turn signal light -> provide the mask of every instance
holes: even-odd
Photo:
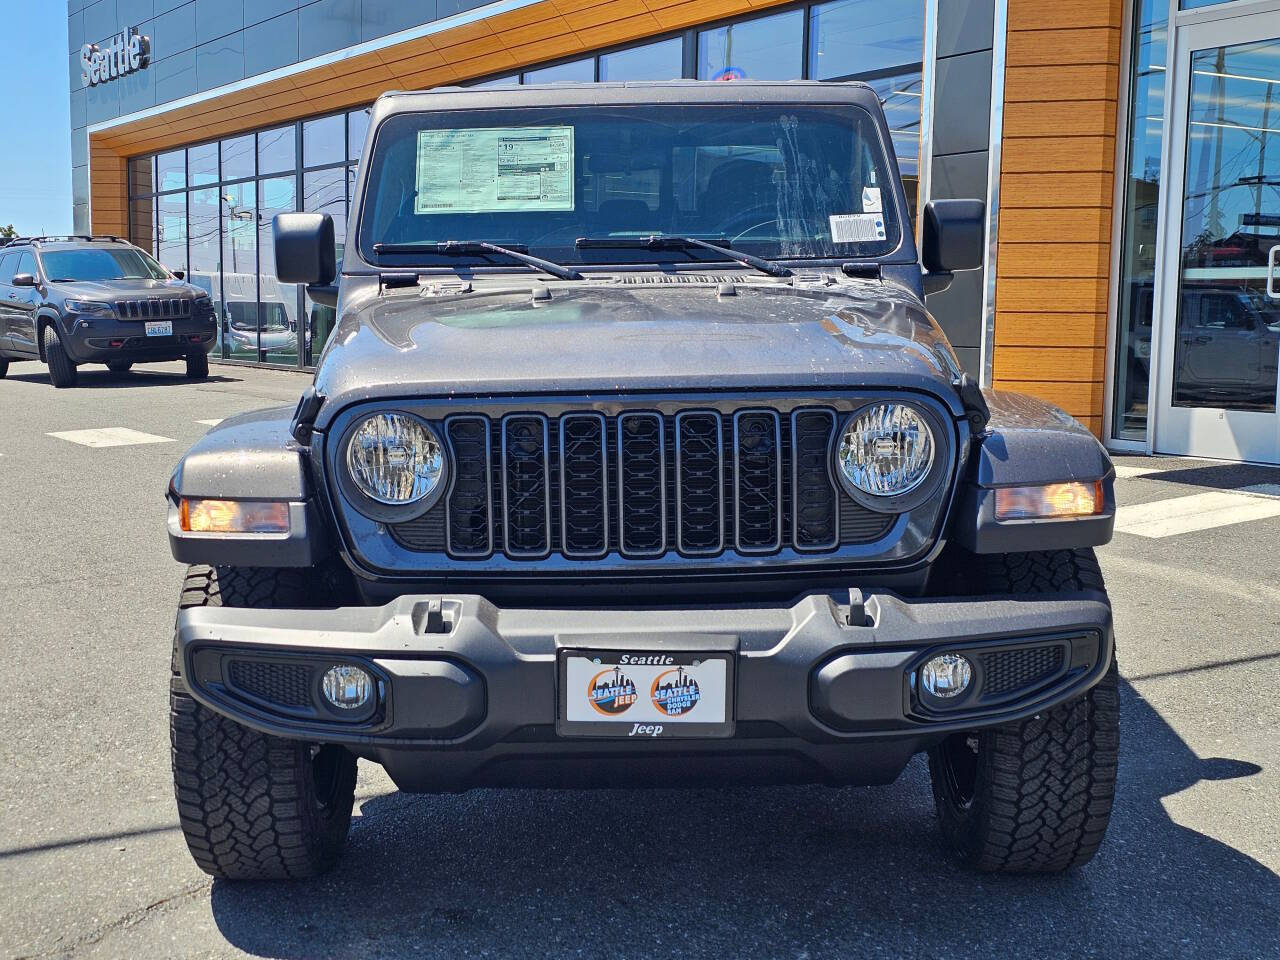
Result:
[[[1090,483],[1073,482],[1035,486],[996,489],[995,512],[997,520],[1050,519],[1093,516],[1102,513],[1104,506],[1103,483],[1101,479]]]
[[[251,533],[288,533],[290,529],[289,504],[284,502],[242,501],[183,498],[180,503],[180,527],[185,532],[234,534]]]

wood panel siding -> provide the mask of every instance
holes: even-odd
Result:
[[[365,105],[387,90],[425,89],[522,69],[541,63],[684,28],[713,19],[740,15],[782,4],[789,0],[545,0],[527,7],[307,69],[90,134],[92,179],[90,213],[95,232],[124,231],[125,188],[123,158],[231,135],[243,131]],[[110,171],[99,178],[99,169]]]
[[[1096,433],[1102,428],[1119,79],[1123,0],[1063,0],[1049,5],[1037,0],[1009,0],[993,363],[993,386],[1033,394],[1061,406]]]

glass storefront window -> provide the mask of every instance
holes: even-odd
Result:
[[[219,150],[217,142],[188,148],[189,186],[194,187],[217,183],[219,179]]]
[[[479,88],[492,88],[516,86],[520,84],[520,77],[516,75],[493,78],[468,84],[468,86]]]
[[[803,64],[803,46],[804,10],[797,9],[783,13],[703,31],[698,34],[698,80],[756,79],[761,80],[786,80],[800,78]]]
[[[906,64],[919,63],[922,57],[924,22],[924,4],[920,2],[886,4],[881,0],[837,0],[812,7],[810,11],[810,30],[809,77],[819,81],[896,69]]]
[[[632,48],[600,56],[599,77],[601,82],[653,81],[680,79],[683,71],[683,42],[679,37],[663,41]]]
[[[346,143],[345,116],[341,114],[303,122],[303,162],[306,167],[314,167],[344,162],[346,158]]]
[[[262,131],[257,134],[258,168],[259,175],[277,174],[296,170],[296,125],[290,124],[286,126]]]
[[[333,218],[335,230],[336,259],[340,265],[344,250],[348,205],[347,178],[353,166],[305,172],[303,180],[303,198],[302,209],[309,212],[327,213]],[[337,316],[332,308],[316,303],[308,297],[304,297],[305,318],[306,362],[311,365],[317,360],[332,331]]]
[[[1112,437],[1142,441],[1146,433],[1154,299],[1159,183],[1161,176],[1168,4],[1159,0],[1140,0],[1135,21],[1127,167],[1124,201],[1117,322],[1116,370],[1114,379]]]
[[[362,110],[353,111],[348,114],[348,158],[355,161],[360,158],[370,122],[370,110],[367,108]]]
[[[230,181],[252,177],[255,173],[255,138],[253,134],[225,140],[221,142],[221,180]]]
[[[223,186],[220,198],[221,208],[224,309],[227,317],[225,344],[232,359],[259,360],[257,329],[257,269],[256,187],[253,182]]]
[[[185,270],[187,259],[187,234],[186,193],[170,194],[158,197],[157,239],[156,258],[169,270]]]
[[[263,360],[276,363],[296,364],[298,356],[298,285],[279,282],[275,274],[275,258],[273,240],[273,219],[277,214],[296,211],[297,178],[292,175],[258,181],[258,246],[260,262],[258,304],[259,346]]]
[[[567,82],[590,83],[595,81],[595,68],[594,59],[589,58],[526,72],[524,76],[524,83],[531,84]]]
[[[183,149],[157,155],[156,160],[156,189],[161,192],[182,189],[186,187],[186,153]]]
[[[189,282],[210,294],[218,324],[218,340],[217,355],[222,356],[222,346],[227,318],[222,308],[220,219],[221,195],[216,187],[193,191],[189,195]]]

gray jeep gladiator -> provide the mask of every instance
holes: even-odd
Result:
[[[927,752],[941,830],[965,862],[983,870],[1056,871],[1087,863],[1101,843],[1112,807],[1118,748],[1117,680],[1111,610],[1092,548],[1111,539],[1114,471],[1098,440],[1065,413],[1030,397],[983,390],[963,372],[922,298],[983,261],[985,215],[980,201],[933,201],[920,210],[920,251],[880,103],[863,84],[677,82],[387,94],[376,101],[356,183],[339,279],[330,217],[296,212],[274,222],[278,277],[337,307],[337,326],[297,407],[239,415],[212,429],[179,463],[168,490],[172,555],[189,566],[177,619],[171,678],[172,762],[181,827],[197,864],[221,878],[311,877],[335,863],[348,833],[358,757],[381,764],[401,790],[439,793],[480,787],[891,783],[916,753]]]

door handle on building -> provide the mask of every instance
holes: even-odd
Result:
[[[1280,244],[1272,247],[1269,253],[1266,291],[1268,296],[1272,299],[1280,300],[1280,287],[1278,273],[1278,267],[1280,267]]]

